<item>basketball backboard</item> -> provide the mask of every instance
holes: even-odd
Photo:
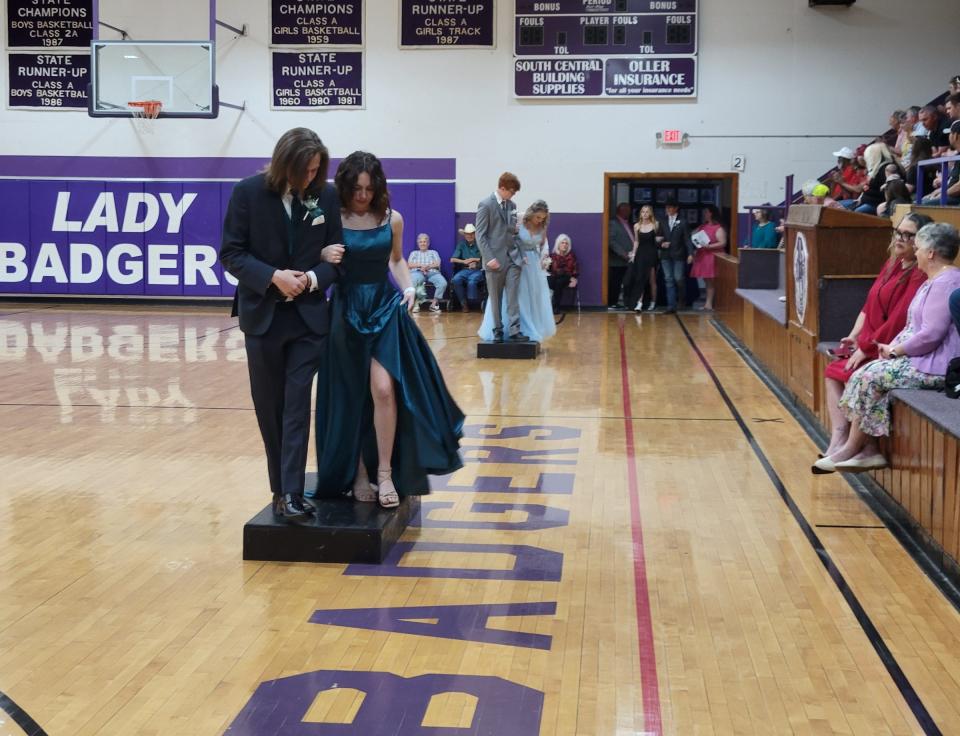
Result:
[[[163,104],[158,117],[175,118],[216,118],[219,111],[218,91],[215,82],[215,55],[213,41],[112,41],[95,40],[91,46],[91,78],[88,113],[92,117],[134,117],[134,111],[127,103],[145,100],[155,100]]]

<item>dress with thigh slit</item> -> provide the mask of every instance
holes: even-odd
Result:
[[[334,288],[330,331],[326,350],[317,377],[316,440],[318,460],[318,484],[312,496],[326,498],[344,495],[352,487],[361,451],[370,479],[376,479],[377,455],[370,384],[370,361],[376,359],[393,378],[397,405],[397,425],[392,457],[392,478],[399,496],[428,494],[427,474],[449,474],[462,467],[459,446],[465,416],[449,393],[433,353],[401,300],[401,295],[387,277],[393,238],[389,212],[383,225],[369,230],[343,230],[344,245],[343,276]]]

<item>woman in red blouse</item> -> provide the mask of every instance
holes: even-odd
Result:
[[[828,365],[825,371],[827,403],[831,424],[831,440],[825,454],[830,455],[845,444],[849,431],[849,423],[838,405],[845,385],[851,374],[862,365],[878,358],[878,344],[888,344],[905,326],[909,304],[927,276],[916,267],[916,256],[913,246],[916,233],[933,219],[923,215],[912,213],[904,217],[894,231],[890,248],[891,256],[869,291],[864,307],[849,335],[841,340],[840,358]]]

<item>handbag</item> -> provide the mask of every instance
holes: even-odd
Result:
[[[945,376],[945,393],[948,398],[955,399],[960,398],[960,357],[956,357],[951,359],[948,365]]]

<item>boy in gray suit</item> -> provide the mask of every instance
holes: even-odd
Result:
[[[518,231],[517,224],[516,205],[511,201],[516,192],[520,190],[520,182],[513,173],[506,172],[499,177],[497,190],[479,203],[476,219],[476,241],[481,253],[486,280],[488,297],[494,320],[494,340],[501,343],[504,338],[504,327],[502,321],[502,298],[506,298],[509,340],[514,341],[526,341],[527,337],[520,331],[518,292],[523,256],[516,240]]]

